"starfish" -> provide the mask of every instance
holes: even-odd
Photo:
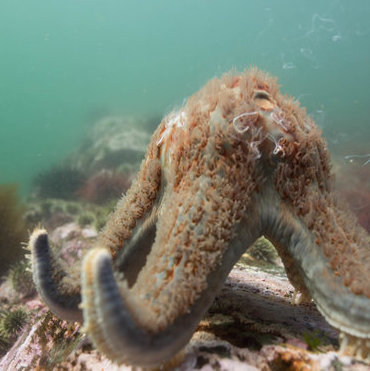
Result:
[[[365,358],[369,356],[370,342],[370,254],[368,233],[356,224],[355,218],[335,199],[327,145],[313,121],[293,98],[281,94],[276,79],[256,69],[251,69],[241,74],[229,73],[210,81],[181,108],[167,115],[154,133],[136,180],[126,194],[119,202],[93,248],[87,252],[78,268],[81,279],[73,283],[68,272],[54,256],[48,242],[47,231],[37,228],[31,236],[29,246],[32,253],[33,276],[40,296],[53,312],[62,318],[84,322],[84,328],[100,351],[115,362],[144,366],[154,366],[169,360],[186,345],[234,265],[247,248],[263,235],[274,244],[283,262],[289,279],[303,300],[313,300],[328,322],[342,332],[342,350]]]

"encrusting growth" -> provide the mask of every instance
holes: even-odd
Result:
[[[276,79],[254,68],[241,74],[229,73],[211,81],[188,100],[185,106],[165,117],[154,134],[136,181],[120,201],[94,247],[86,255],[81,266],[81,291],[68,292],[57,283],[56,277],[69,275],[54,260],[48,244],[46,230],[36,230],[31,237],[30,246],[33,256],[33,273],[37,288],[45,303],[59,316],[75,320],[84,320],[85,328],[99,350],[116,362],[150,367],[168,361],[186,344],[232,268],[242,254],[262,234],[274,244],[284,264],[290,281],[303,298],[312,298],[328,322],[343,333],[342,351],[365,358],[369,357],[370,327],[370,263],[369,236],[338,203],[334,196],[329,155],[326,144],[315,124],[294,99],[280,93]]]

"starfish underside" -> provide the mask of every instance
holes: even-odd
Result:
[[[295,100],[280,93],[275,79],[254,69],[239,75],[230,73],[213,80],[188,100],[183,108],[166,116],[154,134],[136,181],[120,201],[94,247],[85,256],[80,267],[81,281],[73,287],[65,284],[68,274],[53,257],[45,229],[35,229],[30,240],[34,279],[40,296],[55,314],[65,319],[84,321],[84,328],[98,349],[116,362],[145,366],[158,365],[172,358],[188,341],[234,265],[250,245],[262,234],[274,244],[284,264],[289,280],[304,299],[312,298],[329,323],[343,333],[342,351],[369,358],[370,340],[370,267],[369,236],[338,203],[333,195],[328,150],[319,130]]]

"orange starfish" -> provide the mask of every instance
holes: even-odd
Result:
[[[353,216],[339,206],[333,194],[328,151],[320,132],[295,99],[280,94],[275,78],[253,69],[240,75],[226,74],[219,79],[214,79],[189,99],[183,108],[166,116],[154,134],[136,181],[120,201],[93,249],[86,254],[81,267],[81,291],[70,292],[56,279],[68,273],[60,271],[49,250],[46,231],[38,228],[31,237],[30,246],[33,256],[33,274],[40,295],[53,312],[68,319],[84,321],[85,329],[99,350],[115,361],[144,366],[158,365],[174,356],[188,341],[236,262],[249,246],[262,234],[273,243],[282,259],[289,279],[305,301],[312,297],[318,308],[332,326],[341,330],[344,335],[342,349],[368,358],[370,335],[370,262],[369,235],[357,225]],[[78,305],[82,298],[82,312]]]

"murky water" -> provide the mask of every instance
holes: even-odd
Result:
[[[22,194],[27,195],[34,175],[61,160],[82,141],[90,124],[97,118],[107,114],[136,114],[160,117],[195,91],[209,79],[234,67],[241,70],[251,65],[255,65],[278,76],[284,91],[297,97],[323,129],[332,149],[339,152],[344,162],[349,156],[365,164],[363,168],[369,168],[370,122],[369,117],[370,77],[368,70],[370,59],[370,4],[368,0],[350,2],[345,0],[323,1],[265,1],[261,2],[200,0],[175,1],[171,0],[143,1],[61,1],[41,0],[34,2],[2,0],[0,6],[0,183],[13,182],[20,183]]]
[[[80,262],[84,252],[94,246],[99,231],[104,225],[117,200],[129,188],[143,157],[152,132],[163,116],[180,105],[210,79],[232,69],[242,70],[254,65],[278,77],[283,91],[297,98],[323,131],[331,151],[339,198],[346,202],[362,226],[370,233],[370,0],[264,0],[0,0],[0,359],[0,369],[16,369],[15,364],[49,370],[72,365],[89,369],[110,368],[100,353],[93,355],[77,325],[59,320],[39,301],[22,244],[36,226],[44,226],[50,235],[53,278],[58,289],[55,295],[48,276],[38,279],[36,267],[45,266],[43,259],[32,262],[35,282],[50,289],[50,296],[75,292],[81,282]],[[208,349],[227,349],[225,361],[243,359],[259,362],[268,355],[272,366],[284,362],[269,356],[276,350],[254,352],[264,346],[291,342],[295,349],[311,347],[317,359],[337,347],[337,334],[311,306],[289,308],[288,297],[298,303],[273,246],[260,239],[238,262],[211,314],[206,319],[223,344]],[[147,247],[141,248],[116,259],[115,269],[120,265],[130,281],[145,260]],[[129,239],[134,250],[141,243],[147,245],[154,236],[150,217]],[[193,262],[169,257],[169,267],[189,272],[203,269],[196,258]],[[153,276],[143,300],[154,298],[150,286],[172,279],[169,269]],[[101,306],[85,317],[84,325],[89,332],[95,326],[95,313],[110,313]],[[339,254],[348,254],[349,245],[341,244],[339,253],[329,263],[346,261]],[[248,111],[234,118],[235,130],[248,131],[235,120],[256,114]],[[172,286],[181,285],[182,273],[174,270]],[[341,362],[331,355],[322,362],[340,367]],[[88,262],[82,277],[95,273],[93,263]],[[353,243],[354,260],[366,254]],[[112,232],[112,240],[121,241],[128,231],[125,225],[121,236]],[[288,361],[309,360],[311,356],[295,355]],[[183,211],[179,211],[176,225],[180,231]],[[131,227],[136,220],[128,214],[125,223]],[[202,354],[192,365],[203,365],[205,359]],[[353,293],[361,286],[355,275],[354,286]],[[321,333],[324,340],[329,347],[321,349]],[[46,246],[41,242],[39,247],[47,257]],[[134,214],[140,212],[140,196]],[[83,303],[90,302],[85,290]],[[356,322],[353,331],[361,333]],[[342,319],[340,311],[332,317]],[[200,287],[193,278],[191,285]],[[354,314],[359,304],[350,309]],[[65,271],[58,271],[59,262]],[[128,267],[135,258],[134,268]],[[159,250],[150,253],[157,257]]]

